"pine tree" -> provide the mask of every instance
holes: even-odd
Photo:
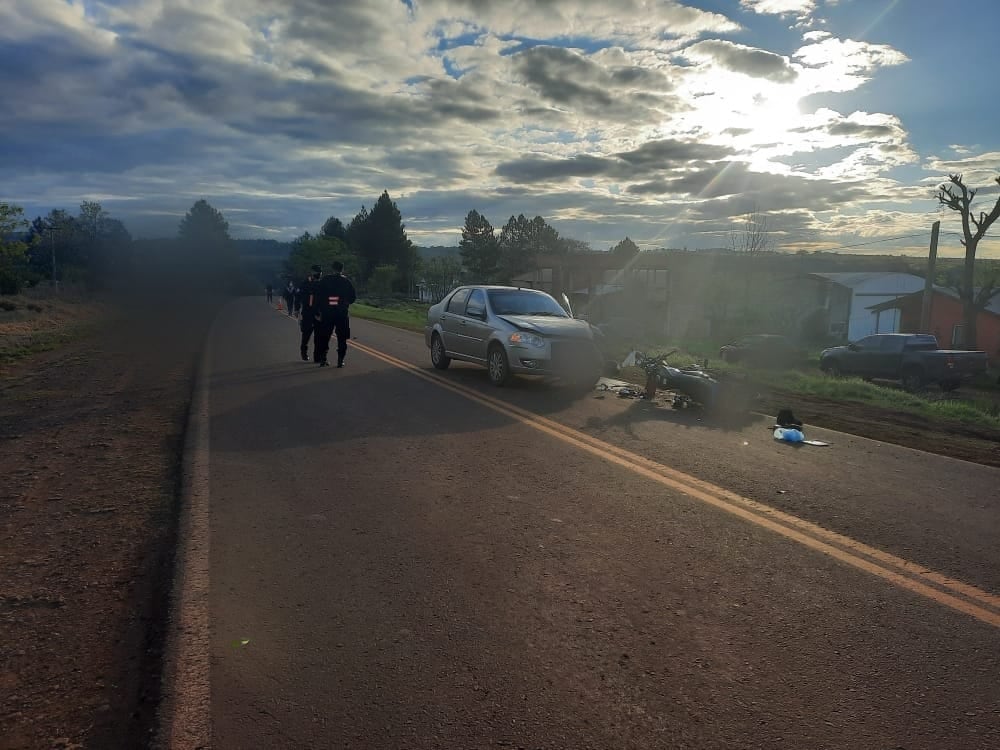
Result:
[[[459,244],[462,263],[472,280],[482,283],[490,283],[498,277],[500,256],[499,251],[499,244],[495,235],[495,230],[487,219],[473,209],[467,216],[462,232],[462,239]]]

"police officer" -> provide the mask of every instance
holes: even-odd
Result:
[[[321,267],[314,264],[311,268],[312,272],[300,286],[298,305],[300,306],[301,312],[300,326],[301,336],[300,353],[303,361],[308,361],[308,348],[309,340],[315,330],[317,322],[315,318],[315,288],[322,275]],[[316,346],[314,344],[314,354],[313,361],[318,363]]]
[[[355,302],[356,294],[353,284],[343,273],[343,265],[339,260],[332,263],[333,273],[322,277],[314,286],[316,318],[317,322],[315,334],[315,357],[321,366],[328,366],[327,356],[331,335],[336,331],[338,360],[337,367],[342,368],[347,349],[347,342],[350,337],[349,314],[349,306]]]

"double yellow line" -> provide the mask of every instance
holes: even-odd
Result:
[[[513,420],[648,479],[854,567],[883,579],[895,585],[1000,629],[1000,597],[971,585],[961,582],[802,519],[656,462],[524,409],[485,395],[366,345],[351,340],[353,347],[383,362],[466,398]]]

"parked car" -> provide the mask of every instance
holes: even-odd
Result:
[[[915,391],[927,384],[937,383],[944,391],[954,390],[964,381],[986,371],[988,364],[986,351],[940,350],[935,336],[922,334],[878,334],[865,337],[856,342],[824,350],[820,357],[820,369],[831,375],[854,375],[869,379],[884,379],[901,381],[907,390]]]
[[[592,327],[585,321],[575,319],[549,294],[538,290],[499,286],[461,286],[452,291],[440,302],[428,310],[425,337],[434,367],[443,370],[455,359],[486,366],[491,382],[501,387],[515,374],[538,375],[562,379],[581,385],[593,386],[600,377],[603,364]]]
[[[720,358],[727,363],[736,364],[741,363],[756,366],[778,366],[791,363],[801,354],[786,336],[771,334],[754,334],[745,336],[720,348],[719,353]]]

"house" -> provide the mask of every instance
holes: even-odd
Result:
[[[922,290],[924,286],[924,279],[912,274],[897,272],[836,272],[832,273],[809,273],[804,275],[811,289],[807,290],[809,303],[829,311],[829,334],[852,342],[874,333],[892,333],[900,331],[900,315],[897,308],[888,308],[878,315],[870,308]]]
[[[932,292],[928,330],[921,331],[923,296],[922,291],[870,306],[871,310],[877,318],[886,314],[899,316],[899,333],[933,333],[937,338],[940,346],[944,348],[956,348],[963,343],[963,305],[956,292],[946,287],[934,286]],[[992,366],[1000,368],[1000,295],[996,295],[977,318],[977,336],[976,349],[987,351]]]

